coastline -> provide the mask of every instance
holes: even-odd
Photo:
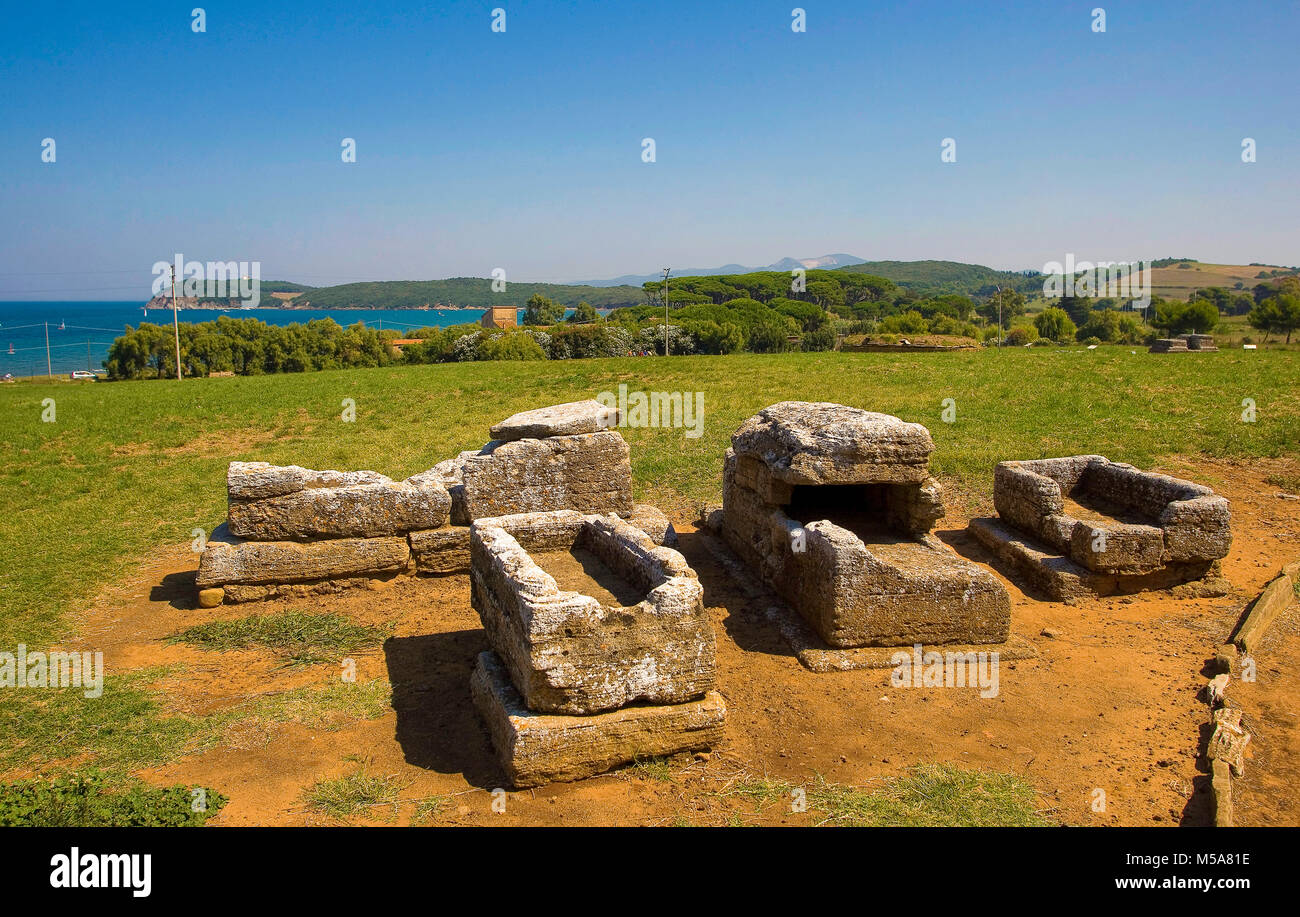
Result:
[[[177,297],[177,311],[189,310],[226,311],[234,312],[258,309],[275,309],[308,311],[315,308],[309,300],[298,302],[294,299],[281,299],[272,294],[270,300],[263,299],[257,306],[244,307],[239,299]],[[404,311],[459,311],[480,312],[489,307],[434,304],[426,303],[419,306],[387,306],[368,304],[355,304],[343,306],[330,306],[329,311],[341,310],[374,311],[389,309]],[[172,310],[171,297],[158,296],[150,299],[144,306],[151,310]],[[510,306],[510,302],[495,305]]]

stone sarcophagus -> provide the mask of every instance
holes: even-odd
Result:
[[[502,659],[529,708],[545,713],[594,714],[635,702],[676,703],[699,697],[713,688],[715,675],[714,638],[703,604],[703,589],[680,552],[655,545],[645,533],[615,516],[587,516],[570,510],[476,520],[471,534],[471,602],[483,622],[490,645]]]
[[[1068,598],[1087,592],[1101,595],[1175,585],[1204,577],[1231,546],[1230,513],[1227,500],[1206,487],[1184,480],[1146,471],[1093,454],[1069,457],[999,463],[995,470],[994,499],[999,518],[972,520],[971,532],[1054,598]]]
[[[725,707],[716,690],[715,642],[698,578],[678,551],[657,545],[646,533],[614,515],[586,515],[573,511],[552,511],[477,519],[471,526],[471,600],[482,621],[492,652],[482,654],[471,681],[472,695],[511,782],[520,787],[589,776],[641,758],[711,747],[721,736]]]
[[[928,473],[933,443],[925,427],[887,415],[830,403],[782,402],[757,413],[734,434],[724,464],[722,533],[732,549],[811,624],[825,642],[835,648],[943,643],[1002,643],[1009,634],[1010,598],[994,575],[952,553],[929,532],[943,513],[940,484]]]

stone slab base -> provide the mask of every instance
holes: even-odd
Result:
[[[1024,589],[1054,601],[1075,602],[1082,598],[1134,593],[1148,590],[1171,589],[1178,598],[1223,596],[1230,592],[1231,586],[1220,576],[1217,561],[1198,564],[1171,564],[1157,572],[1138,575],[1103,574],[1088,570],[1029,536],[995,518],[977,518],[970,521],[968,530],[985,547],[993,553],[1000,570]]]
[[[820,673],[872,669],[893,669],[896,665],[894,657],[897,652],[911,650],[910,646],[845,648],[830,648],[796,611],[783,603],[767,605],[764,611],[765,616],[780,632],[803,666],[813,672]],[[1012,634],[1002,643],[969,644],[965,643],[924,644],[923,650],[935,649],[946,653],[997,653],[1000,661],[1012,661],[1036,657],[1038,652],[1035,646],[1025,638]]]
[[[470,565],[470,527],[452,525],[436,529],[411,532],[408,537],[411,549],[411,555],[417,573],[441,575],[468,572]]]
[[[471,677],[471,691],[475,707],[487,726],[491,740],[511,786],[521,788],[586,778],[644,758],[712,748],[722,739],[726,704],[716,691],[710,691],[700,700],[666,706],[635,706],[589,716],[539,714],[527,709],[495,653],[481,653]]]
[[[807,621],[772,591],[762,584],[726,543],[717,537],[705,536],[702,541],[738,587],[777,629],[805,668],[818,673],[894,667],[892,656],[904,647],[870,647],[839,649],[826,644]],[[1037,650],[1031,642],[1016,635],[1010,635],[1004,643],[978,644],[925,644],[949,652],[999,652],[1001,660],[1011,661],[1037,656]]]
[[[336,594],[352,589],[368,588],[376,591],[389,587],[398,575],[383,575],[376,577],[357,577],[322,580],[316,582],[252,585],[230,584],[219,588],[223,592],[222,601],[226,604],[236,604],[282,598],[305,598],[318,595]]]
[[[405,571],[409,565],[410,551],[407,537],[345,538],[310,541],[245,541],[232,535],[224,523],[214,530],[201,556],[196,581],[198,589],[235,584],[244,586],[315,582],[320,580],[383,575]]]

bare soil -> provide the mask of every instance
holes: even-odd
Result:
[[[611,569],[591,551],[581,547],[575,547],[567,551],[538,552],[532,554],[533,559],[543,570],[554,578],[560,591],[574,591],[596,599],[602,605],[623,607],[635,605],[645,599],[645,595]]]
[[[286,667],[268,651],[216,653],[162,642],[166,636],[201,621],[304,608],[341,613],[362,624],[393,623],[396,632],[379,651],[357,656],[358,680],[383,678],[393,682],[392,712],[329,732],[292,724],[275,726],[269,741],[235,742],[183,757],[141,775],[153,783],[213,786],[230,799],[212,825],[310,825],[330,822],[302,805],[301,792],[316,781],[352,772],[361,754],[374,774],[395,775],[404,785],[399,811],[374,810],[358,822],[406,824],[417,800],[439,795],[448,801],[431,823],[471,825],[808,824],[818,818],[778,802],[763,807],[723,792],[738,781],[766,776],[804,785],[819,779],[864,787],[917,763],[939,762],[1021,774],[1039,790],[1043,808],[1063,823],[1085,825],[1206,825],[1209,813],[1203,750],[1207,709],[1199,698],[1216,646],[1226,639],[1246,604],[1283,564],[1300,557],[1298,504],[1278,498],[1267,477],[1298,473],[1295,460],[1233,464],[1198,459],[1166,461],[1160,470],[1208,483],[1232,502],[1234,543],[1222,567],[1235,592],[1230,597],[1178,599],[1165,592],[1099,599],[1074,606],[1030,599],[1011,584],[1013,632],[1036,643],[1038,657],[1001,665],[999,695],[982,699],[977,689],[893,688],[888,669],[819,674],[804,670],[759,609],[751,607],[694,534],[684,507],[663,501],[681,533],[681,549],[698,572],[718,639],[719,687],[728,705],[727,740],[710,754],[673,759],[668,769],[637,767],[580,782],[509,794],[504,814],[493,813],[490,793],[503,779],[470,701],[468,680],[475,655],[488,647],[469,601],[468,577],[401,578],[381,589],[204,610],[193,603],[194,556],[180,549],[155,555],[131,579],[108,588],[82,616],[77,647],[102,650],[110,673],[171,662],[188,666],[162,686],[169,708],[190,712],[215,711],[255,695],[339,679],[338,666]],[[1237,820],[1241,824],[1299,825],[1300,718],[1300,614],[1293,607],[1260,648],[1256,683],[1234,683],[1229,692],[1255,735],[1237,791]],[[978,508],[988,500],[953,490],[936,534],[961,554],[984,564],[989,559],[963,529],[968,519],[954,507]],[[569,557],[574,575],[593,576],[583,558]],[[1105,811],[1096,811],[1097,789],[1105,792]]]

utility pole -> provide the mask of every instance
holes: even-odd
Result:
[[[663,292],[665,307],[665,356],[668,356],[670,352],[669,337],[669,292],[668,288],[669,280],[670,268],[663,268],[664,280],[664,285]]]
[[[995,286],[995,295],[998,305],[998,319],[999,341],[999,346],[1003,345],[1003,334],[1001,320],[1002,301],[1000,294],[1000,286]]]
[[[175,288],[175,268],[173,264],[171,271],[171,295],[173,310],[175,347],[176,371],[177,381],[182,380],[179,337],[178,318],[178,311]]]
[[[48,332],[48,322],[44,322],[45,343],[47,354],[47,377],[52,380],[52,369],[50,353],[50,348]]]

